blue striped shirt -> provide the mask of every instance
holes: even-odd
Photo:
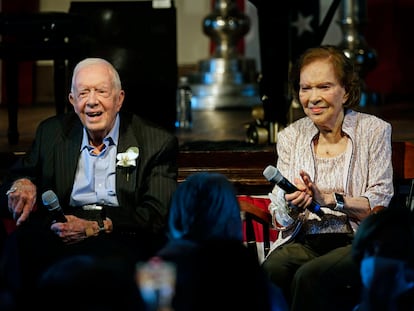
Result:
[[[116,160],[119,130],[119,115],[117,115],[114,126],[108,134],[103,140],[104,146],[99,155],[96,155],[92,152],[95,147],[90,145],[88,135],[86,129],[84,128],[83,138],[81,147],[79,160],[70,200],[70,206],[82,206],[88,204],[98,204],[112,206],[118,206],[118,200],[116,194]]]

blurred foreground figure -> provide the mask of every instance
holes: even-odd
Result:
[[[220,310],[229,306],[236,310],[270,310],[287,311],[286,303],[279,289],[270,282],[258,262],[243,243],[243,227],[238,200],[233,186],[224,174],[201,172],[189,176],[183,183],[179,185],[172,198],[168,223],[168,233],[169,241],[157,254],[161,259],[176,264],[176,291],[173,303],[174,311],[213,310]],[[212,288],[209,284],[215,284]]]
[[[355,236],[353,244],[353,256],[359,265],[363,285],[360,304],[353,311],[414,311],[414,213],[407,208],[392,207],[372,215],[365,219],[361,224]]]

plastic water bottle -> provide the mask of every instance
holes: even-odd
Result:
[[[176,107],[176,118],[175,127],[178,129],[192,129],[192,105],[191,107],[192,92],[191,88],[189,84],[188,77],[182,76],[179,80],[177,92]]]

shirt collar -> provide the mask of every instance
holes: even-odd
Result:
[[[110,131],[103,140],[103,144],[104,143],[108,146],[113,145],[117,146],[118,144],[119,132],[120,118],[118,113],[116,117],[114,125]],[[83,131],[83,135],[81,147],[81,151],[85,149],[85,148],[89,149],[90,147],[88,135],[86,128],[84,126]]]

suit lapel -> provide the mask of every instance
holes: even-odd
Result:
[[[66,133],[63,133],[64,137],[60,143],[55,147],[56,179],[56,190],[62,195],[69,197],[73,186],[76,170],[78,163],[83,132],[83,127],[80,122],[69,125],[70,130]],[[128,196],[135,192],[136,187],[138,170],[140,161],[140,156],[138,156],[135,167],[128,168],[116,167],[116,189],[118,196],[119,202],[128,202]],[[117,149],[117,153],[125,152],[129,147],[134,146],[138,147],[141,153],[142,148],[137,139],[129,115],[124,114],[120,121],[120,127],[118,144]],[[127,179],[127,170],[129,170],[129,175]]]
[[[58,191],[60,190],[63,192],[68,190],[66,189],[72,189],[74,181],[77,166],[79,158],[81,141],[82,141],[83,127],[80,125],[74,125],[71,129],[66,135],[65,139],[63,139],[55,149],[56,177],[56,183]],[[65,196],[71,193],[64,193]]]
[[[137,178],[137,174],[140,160],[140,156],[138,156],[135,167],[131,167],[127,168],[117,166],[116,171],[116,186],[117,190],[118,198],[120,202],[126,202],[127,198],[123,194],[130,194],[134,192],[136,188]],[[130,126],[131,122],[128,121],[124,114],[120,121],[120,127],[118,145],[117,149],[117,153],[124,153],[128,148],[133,146],[138,147],[141,153],[141,147],[134,133],[132,126]],[[127,178],[127,174],[129,175]]]

